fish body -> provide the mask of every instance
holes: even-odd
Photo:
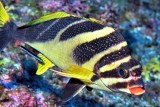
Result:
[[[143,82],[141,76],[142,68],[139,62],[130,56],[129,50],[127,46],[127,43],[121,34],[117,31],[110,27],[104,26],[101,22],[94,19],[88,19],[80,17],[63,12],[57,12],[44,16],[32,21],[25,25],[20,27],[16,25],[11,21],[9,19],[3,8],[1,3],[0,9],[3,9],[0,13],[4,15],[4,19],[0,14],[0,20],[4,23],[0,23],[3,25],[0,34],[1,39],[0,42],[0,50],[6,47],[9,42],[19,40],[23,41],[27,44],[39,51],[39,52],[45,56],[40,56],[47,65],[49,61],[51,66],[55,65],[65,71],[61,72],[55,71],[55,72],[63,76],[68,76],[72,78],[66,86],[63,97],[63,102],[67,101],[74,96],[81,90],[86,86],[98,89],[112,91],[119,91],[126,92],[132,94],[139,95],[145,92]],[[72,89],[72,91],[67,91]]]

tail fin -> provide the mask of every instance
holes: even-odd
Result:
[[[4,23],[8,23],[6,22],[9,21],[9,16],[4,8],[4,7],[1,1],[0,2],[0,27],[2,27],[6,24]]]
[[[9,36],[11,35],[7,35],[9,34],[6,32],[8,32],[8,28],[9,16],[4,8],[4,7],[1,1],[0,2],[0,51],[7,46],[7,44],[13,39]]]

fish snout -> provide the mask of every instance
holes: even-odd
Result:
[[[142,79],[143,78],[138,78],[140,79],[133,80],[131,81],[129,89],[130,93],[134,95],[140,95],[144,93],[145,91],[144,83]]]
[[[135,87],[130,87],[129,89],[131,93],[131,94],[136,95],[140,95],[144,93],[145,92],[145,88],[140,86],[133,86]]]

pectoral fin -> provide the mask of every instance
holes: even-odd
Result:
[[[73,97],[77,95],[86,85],[81,81],[77,79],[71,78],[68,83],[65,87],[62,94],[62,103],[64,103],[71,99]]]
[[[62,76],[65,76],[75,78],[80,80],[87,84],[93,84],[92,77],[96,75],[97,74],[95,74],[91,71],[89,70],[76,65],[73,65],[69,67],[69,68],[62,72],[53,70],[54,72]]]
[[[46,71],[51,67],[55,65],[47,58],[43,55],[42,54],[38,54],[38,57],[42,59],[44,63],[45,64],[39,63],[38,64],[38,69],[36,73],[37,75],[41,75],[42,74]]]

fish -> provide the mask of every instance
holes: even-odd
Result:
[[[26,44],[37,50],[40,53],[36,55],[31,53],[30,54],[40,60],[38,64],[38,69],[36,73],[38,75],[42,74],[49,69],[58,74],[62,76],[69,77],[71,78],[64,88],[62,96],[62,104],[68,101],[79,93],[85,86],[88,90],[97,89],[114,92],[123,92],[135,95],[142,95],[145,91],[144,84],[143,80],[141,76],[142,72],[142,67],[139,61],[133,58],[128,48],[128,45],[123,36],[119,31],[111,27],[107,26],[100,21],[93,18],[86,18],[74,15],[61,11],[51,13],[40,17],[22,26],[18,26],[12,21],[4,8],[3,4],[0,1],[0,24],[1,28],[0,33],[0,50],[2,51],[12,41],[21,41]],[[63,70],[61,72],[50,68],[56,66]],[[28,53],[30,51],[26,49]]]

